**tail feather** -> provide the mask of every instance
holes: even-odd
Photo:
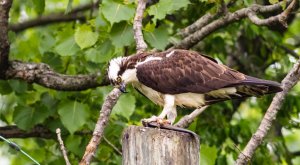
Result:
[[[249,87],[252,91],[262,92],[262,94],[268,94],[273,93],[280,92],[282,91],[281,84],[277,82],[268,80],[264,80],[257,78],[249,76],[246,76],[246,78],[241,84],[241,85],[245,85]],[[258,95],[262,95],[260,94],[258,93]]]

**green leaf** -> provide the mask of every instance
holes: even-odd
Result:
[[[23,93],[27,91],[28,85],[26,82],[18,80],[9,80],[9,84],[13,90],[17,93]]]
[[[80,49],[76,43],[74,39],[74,30],[70,27],[66,26],[63,30],[59,31],[58,32],[56,36],[56,43],[54,49],[60,56],[71,56],[76,54]]]
[[[90,49],[86,51],[85,56],[86,60],[96,63],[100,63],[107,62],[112,58],[114,48],[110,40],[105,40],[104,42],[98,45],[94,48],[90,48]]]
[[[45,0],[32,0],[34,8],[34,9],[38,14],[39,15],[43,14],[45,7]]]
[[[86,25],[82,25],[82,26],[77,27],[75,31],[75,40],[76,42],[80,47],[82,49],[93,46],[97,41],[99,36],[97,32],[93,32],[92,28],[90,26]]]
[[[213,147],[208,146],[203,144],[203,146],[201,143],[200,156],[201,154],[200,160],[200,164],[210,165],[214,165],[217,157],[217,148],[213,146]]]
[[[65,139],[66,148],[73,153],[74,153],[79,156],[83,156],[82,155],[84,151],[84,146],[80,145],[82,140],[82,137],[78,136],[70,135],[72,136],[68,136],[66,140]]]
[[[0,93],[1,95],[5,95],[11,93],[12,91],[12,89],[8,82],[9,81],[0,80]]]
[[[35,107],[21,106],[20,105],[16,107],[15,108],[13,115],[13,120],[19,128],[26,130],[30,129],[31,128],[35,125],[39,123],[41,123],[48,117],[53,113],[47,109],[49,108],[41,104],[42,105],[39,105],[37,104]]]
[[[154,16],[152,20],[156,25],[156,21],[159,20],[163,19],[168,14],[170,14],[175,11],[181,8],[185,7],[190,3],[189,0],[182,0],[178,1],[168,0],[160,0],[159,2],[154,5],[151,6],[148,11],[149,15],[153,15]]]
[[[280,2],[277,0],[269,0],[270,4],[274,4]]]
[[[134,96],[127,94],[126,95],[122,95],[113,109],[112,114],[113,115],[120,115],[124,117],[128,120],[133,113],[135,109],[135,103],[136,101]]]
[[[72,134],[82,126],[84,125],[89,116],[88,106],[85,104],[75,101],[68,101],[70,102],[65,102],[60,105],[59,104],[58,112],[60,116],[61,120],[63,124],[68,130],[71,134]]]
[[[132,5],[126,5],[116,2],[112,0],[103,0],[100,11],[102,11],[102,13],[104,16],[111,24],[112,25],[123,20],[129,20],[133,18],[135,11],[135,7]]]
[[[39,51],[42,55],[43,54],[46,52],[50,52],[51,48],[53,48],[55,44],[55,39],[51,33],[46,33],[46,32],[42,34],[41,35],[41,39],[38,49],[39,47]]]
[[[162,26],[156,29],[152,32],[145,32],[145,40],[153,47],[159,50],[164,50],[164,49],[167,45],[170,42],[168,41],[169,37],[168,32],[166,27]]]
[[[75,42],[74,38],[73,37],[69,37],[71,38],[68,38],[62,42],[60,44],[56,45],[55,50],[59,55],[64,56],[71,56],[76,54],[79,50],[79,48]]]
[[[125,46],[129,46],[133,44],[134,43],[133,30],[132,26],[129,25],[125,22],[121,22],[123,23],[114,24],[114,27],[113,25],[110,35],[111,33],[111,38],[112,42],[117,48],[121,48]]]

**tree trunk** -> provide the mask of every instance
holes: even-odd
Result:
[[[199,138],[190,134],[176,131],[162,129],[142,127],[134,126],[129,126],[124,132],[122,141],[123,159],[123,165],[199,165],[200,159],[200,143]]]

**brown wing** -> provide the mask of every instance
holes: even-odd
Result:
[[[162,93],[171,94],[176,94],[189,92],[196,93],[207,93],[207,92],[225,87],[234,86],[237,84],[240,84],[246,79],[244,74],[238,72],[216,62],[204,56],[202,56],[197,53],[192,51],[177,50],[169,57],[164,57],[168,52],[164,54],[162,60],[156,60],[148,62],[137,67],[137,77],[140,82],[149,87]]]

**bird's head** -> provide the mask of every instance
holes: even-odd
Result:
[[[132,82],[137,81],[135,63],[131,62],[129,59],[129,57],[118,57],[113,59],[109,62],[108,73],[108,77],[112,85],[119,88],[121,92],[126,93],[126,86],[127,84]]]

